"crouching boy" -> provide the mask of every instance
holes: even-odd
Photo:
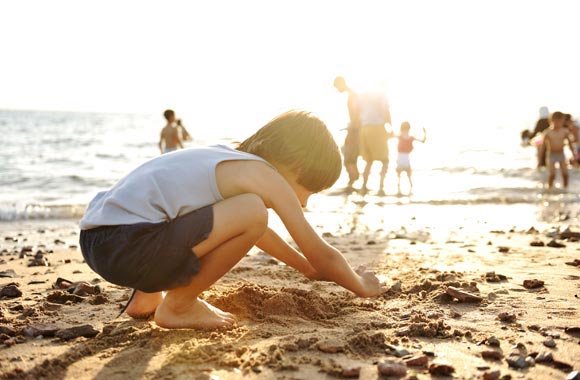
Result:
[[[199,296],[241,260],[252,247],[256,246],[312,279],[323,279],[332,281],[362,297],[376,296],[384,290],[374,274],[361,268],[353,270],[340,252],[321,239],[306,220],[302,208],[306,206],[309,196],[333,185],[341,172],[341,159],[337,145],[323,122],[309,113],[301,111],[289,111],[278,116],[234,149],[221,145],[181,150],[154,158],[132,171],[109,190],[98,193],[90,203],[81,223],[80,246],[89,266],[109,282],[137,289],[126,310],[129,315],[136,318],[154,315],[155,323],[166,328],[209,328],[226,327],[235,323],[235,317],[203,301]],[[268,227],[268,208],[274,209],[303,254],[293,248]]]

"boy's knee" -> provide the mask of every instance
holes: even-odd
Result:
[[[251,218],[255,227],[265,229],[268,223],[268,211],[262,199],[258,195],[254,194],[243,194],[243,201],[247,211]]]

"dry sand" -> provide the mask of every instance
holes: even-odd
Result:
[[[400,360],[418,357],[403,368],[409,379],[446,378],[430,371],[452,370],[451,376],[461,379],[497,378],[564,379],[572,370],[580,370],[580,266],[569,265],[580,259],[580,244],[572,240],[560,240],[566,247],[530,246],[533,241],[548,243],[559,226],[543,231],[529,231],[532,224],[507,231],[487,231],[477,234],[454,231],[453,240],[438,240],[423,234],[421,240],[380,230],[339,234],[318,226],[327,241],[339,248],[353,265],[367,263],[393,287],[380,298],[362,299],[331,283],[311,281],[259,251],[252,252],[203,297],[225,310],[238,314],[240,323],[232,329],[215,331],[165,330],[153,322],[116,317],[131,291],[102,281],[85,265],[77,247],[78,233],[75,221],[38,221],[0,224],[0,273],[12,277],[1,278],[0,323],[0,377],[14,379],[316,379],[349,377],[365,379],[387,378],[378,374],[378,364],[387,359]],[[59,277],[98,285],[102,293],[76,296],[52,287]],[[449,286],[481,297],[480,302],[461,302],[445,293]],[[544,284],[532,290],[523,286],[524,280],[541,280]],[[40,250],[37,266],[27,266]],[[89,324],[81,332],[66,329]],[[437,366],[446,363],[453,368]]]

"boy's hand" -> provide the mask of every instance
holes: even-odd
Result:
[[[359,275],[362,287],[363,290],[357,295],[361,297],[372,297],[377,296],[389,290],[382,285],[380,281],[372,271],[368,271],[365,265],[361,265],[354,271]]]
[[[312,268],[307,271],[305,271],[303,272],[304,276],[311,280],[322,280],[322,278],[321,274],[312,267]]]

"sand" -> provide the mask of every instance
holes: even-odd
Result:
[[[327,241],[339,248],[353,265],[369,264],[391,288],[385,295],[370,299],[359,298],[332,283],[311,281],[256,249],[203,296],[213,304],[240,317],[234,328],[212,331],[166,330],[149,321],[116,316],[130,295],[130,290],[103,281],[85,265],[77,245],[78,233],[75,221],[38,221],[0,224],[0,271],[4,277],[0,281],[0,371],[2,379],[254,379],[399,378],[438,379],[444,373],[460,379],[498,378],[561,379],[580,367],[580,248],[576,234],[558,235],[566,226],[556,223],[536,229],[533,222],[507,230],[448,231],[451,238],[436,238],[429,234],[409,234],[380,230],[328,231],[324,225],[316,225]],[[90,284],[85,290],[101,292],[73,294],[52,288],[59,278]],[[448,294],[456,291],[472,295],[462,302]],[[566,247],[545,246],[557,237]],[[401,374],[393,377],[379,376],[379,366],[383,371]]]

